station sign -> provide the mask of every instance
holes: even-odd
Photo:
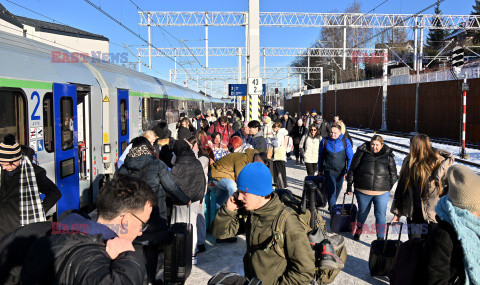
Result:
[[[229,92],[228,95],[231,96],[247,96],[247,84],[229,84],[228,87]],[[262,88],[262,92],[261,95],[264,96],[266,95],[266,84],[263,84]]]

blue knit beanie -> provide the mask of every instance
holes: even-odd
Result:
[[[250,193],[259,196],[266,196],[272,193],[273,190],[272,185],[272,177],[269,169],[264,163],[260,162],[255,162],[246,165],[242,170],[239,175],[237,179],[237,188],[246,193]]]

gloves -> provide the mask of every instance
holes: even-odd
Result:
[[[347,193],[352,193],[353,191],[352,192],[353,188],[352,190],[352,184],[350,183],[347,184],[347,190],[346,188]]]

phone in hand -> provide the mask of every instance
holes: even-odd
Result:
[[[233,198],[234,196],[234,201],[238,208],[242,208],[244,207],[244,203],[240,200],[239,199],[239,193],[237,190],[235,193],[234,191]]]

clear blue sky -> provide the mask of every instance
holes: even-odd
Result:
[[[95,9],[83,0],[9,0],[70,26],[106,36],[110,39],[110,52],[127,52],[123,47],[123,43],[130,45],[132,49],[144,43]],[[248,0],[176,0],[172,1],[158,0],[133,0],[143,11],[248,11]],[[343,12],[355,0],[260,0],[260,11],[265,12]],[[261,28],[260,35],[260,47],[309,47],[316,39],[320,30],[313,28]],[[138,26],[139,18],[136,7],[128,0],[90,0],[146,39],[147,35],[147,28]],[[209,27],[209,47],[244,46],[244,27]],[[403,13],[408,14],[415,13],[435,2],[435,0],[390,0],[371,13]],[[173,34],[176,38],[185,40],[189,47],[199,46],[204,48],[204,27],[167,27],[168,31]],[[462,15],[471,13],[474,0],[446,0],[441,5],[442,14]],[[163,79],[168,79],[169,69],[174,67],[173,61],[165,58],[158,58],[153,60],[153,72],[143,67],[142,71]],[[152,31],[152,40],[154,45],[158,47],[181,47],[181,43],[164,32],[156,26]],[[14,14],[46,21],[50,20],[15,5],[5,0],[0,1],[7,9]],[[237,67],[237,57],[210,57],[209,62],[210,67]],[[282,57],[267,57],[267,66],[288,66],[294,58]],[[362,12],[367,12],[385,0],[373,0],[371,1],[359,1],[362,5]],[[135,57],[129,54],[129,61],[136,61]],[[195,68],[200,67],[197,63],[192,63],[191,67]],[[190,83],[189,87],[195,89],[195,83]],[[409,31],[409,38],[413,38],[413,33]],[[429,9],[426,13],[433,13],[433,9]],[[206,59],[198,58],[203,64]],[[148,62],[148,58],[144,58],[144,62]]]

